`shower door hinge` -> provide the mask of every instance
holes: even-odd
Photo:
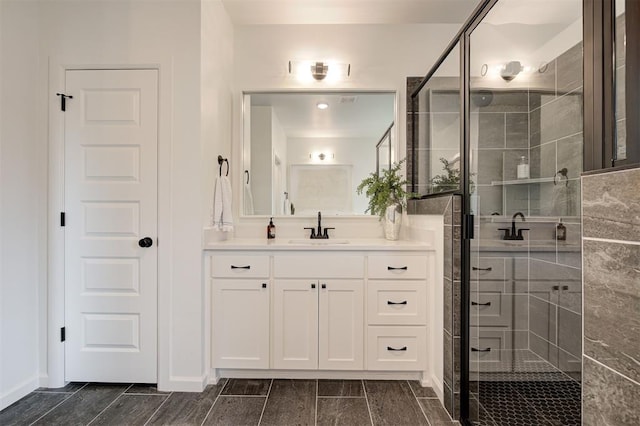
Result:
[[[474,215],[469,214],[465,214],[464,216],[463,214],[463,239],[474,239]]]
[[[60,332],[60,340],[61,342],[65,342],[66,338],[66,327],[61,327]]]

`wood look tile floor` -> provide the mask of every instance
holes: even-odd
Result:
[[[73,383],[58,389],[38,389],[0,412],[0,425],[113,425],[117,426],[142,425],[274,425],[278,426],[297,425],[349,425],[443,426],[458,424],[452,421],[431,388],[422,388],[417,382],[409,381],[239,379],[222,379],[218,385],[209,385],[202,393],[160,392],[152,385]]]

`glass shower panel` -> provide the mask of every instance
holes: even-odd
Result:
[[[469,129],[470,133],[470,209],[475,218],[475,238],[471,241],[470,264],[470,408],[472,419],[479,425],[523,425],[580,424],[581,330],[580,174],[582,170],[583,137],[582,132],[582,0],[547,3],[544,15],[539,12],[539,2],[524,0],[499,0],[470,35]]]
[[[414,149],[415,162],[417,173],[413,185],[413,191],[421,195],[426,195],[461,190],[460,178],[461,114],[460,91],[460,44],[456,44],[417,95],[413,99],[414,105],[413,124],[417,145]]]

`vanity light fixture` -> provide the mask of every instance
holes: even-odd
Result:
[[[335,155],[334,153],[330,153],[326,154],[323,152],[315,152],[309,154],[309,158],[312,160],[318,160],[323,161],[326,159],[335,159]]]
[[[295,76],[302,81],[335,81],[345,79],[350,76],[351,65],[329,61],[308,61],[292,60],[288,62],[288,73]]]
[[[321,102],[323,101],[319,102],[316,105],[318,109],[323,110],[327,109],[329,106],[330,105],[326,102]]]

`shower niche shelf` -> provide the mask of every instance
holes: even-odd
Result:
[[[542,178],[519,179],[504,181],[492,181],[490,185],[494,186],[512,185],[523,184],[542,183],[549,182],[553,182],[555,178],[551,177],[546,177]]]

